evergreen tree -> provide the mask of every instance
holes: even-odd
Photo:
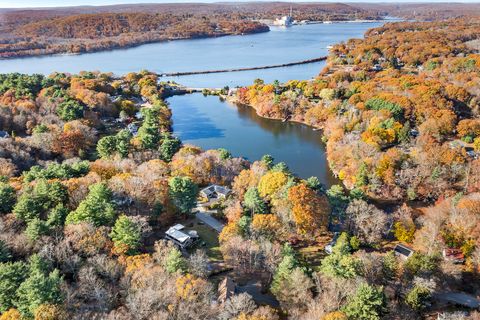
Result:
[[[26,227],[25,233],[30,240],[36,240],[40,238],[42,236],[48,234],[49,230],[49,229],[45,221],[41,220],[38,218],[34,218],[28,222],[27,229]]]
[[[170,162],[174,154],[179,150],[181,145],[181,141],[175,137],[171,137],[167,135],[168,136],[165,136],[161,144],[159,151],[160,151],[162,160],[169,162]]]
[[[268,154],[262,156],[261,161],[266,164],[269,169],[272,168],[274,162],[274,158],[270,155]]]
[[[9,185],[8,183],[0,182],[0,214],[5,213],[10,213],[15,203],[16,197],[14,188]]]
[[[232,155],[227,149],[221,148],[217,150],[220,152],[220,157],[222,160],[226,160],[232,158]]]
[[[198,188],[196,184],[188,177],[174,177],[169,180],[169,194],[172,202],[178,210],[182,213],[190,213],[191,209],[195,207],[197,199],[198,192]]]
[[[11,254],[9,249],[6,243],[2,240],[0,240],[0,263],[2,263],[6,262],[11,259]]]
[[[116,152],[117,148],[117,140],[115,136],[107,136],[100,139],[97,144],[97,151],[98,155],[102,158],[108,158],[110,157]]]
[[[18,299],[14,302],[17,308],[25,317],[32,317],[34,314],[36,309],[43,304],[57,304],[62,302],[62,297],[60,287],[62,280],[58,270],[56,269],[50,272],[49,271],[49,266],[37,255],[30,256],[29,274],[27,279],[18,287],[17,294]]]
[[[182,273],[186,272],[187,268],[187,262],[178,249],[174,248],[169,252],[169,253],[166,259],[166,268],[167,272],[172,273],[180,272]]]
[[[141,239],[142,235],[140,226],[127,216],[123,215],[117,219],[110,235],[116,247],[120,247],[124,246],[126,249],[126,253],[130,255],[137,253],[139,248],[141,244]]]
[[[267,207],[264,200],[261,197],[257,188],[253,187],[250,187],[246,192],[244,196],[244,206],[252,212],[252,214],[262,214],[267,212]]]
[[[381,319],[381,315],[385,310],[385,297],[383,293],[383,288],[371,286],[367,284],[362,284],[357,290],[354,296],[350,300],[344,308],[345,313],[349,319],[362,320],[377,320]]]
[[[112,201],[112,192],[105,184],[101,183],[90,185],[89,189],[89,193],[85,199],[80,203],[76,210],[69,213],[66,220],[67,224],[72,224],[83,222],[89,222],[97,226],[105,225],[109,225],[113,223],[115,216],[115,210]]]
[[[84,107],[77,102],[77,101],[70,98],[64,101],[65,102],[60,103],[57,109],[57,113],[60,118],[65,121],[71,121],[77,119],[82,118],[84,113]]]
[[[21,284],[25,279],[27,275],[27,266],[22,262],[9,262],[5,263],[0,263],[0,313],[4,313],[10,308],[14,307],[15,303],[18,299],[17,290]]]
[[[13,211],[17,218],[23,221],[28,222],[33,219],[38,218],[40,219],[47,215],[47,212],[52,208],[67,201],[68,195],[66,188],[59,182],[50,183],[43,179],[39,179],[34,188],[29,188],[23,192],[13,210]]]
[[[294,269],[298,267],[298,262],[294,255],[289,254],[284,256],[282,260],[278,266],[275,272],[271,286],[271,290],[274,295],[278,293],[282,288],[285,284],[283,283],[291,280],[290,278],[292,273]]]
[[[422,309],[426,306],[427,301],[430,299],[431,295],[429,289],[422,286],[415,285],[408,293],[405,299],[405,302],[413,309],[417,311],[421,310]]]

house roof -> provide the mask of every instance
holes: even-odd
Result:
[[[180,243],[184,243],[193,237],[189,236],[191,235],[185,233],[181,231],[184,227],[183,225],[179,224],[176,225],[171,227],[165,232],[167,236],[168,236],[180,242]]]
[[[462,261],[466,258],[465,257],[462,251],[463,250],[452,248],[445,248],[443,251],[443,256],[447,259],[449,260]]]
[[[394,249],[395,252],[407,257],[408,257],[414,253],[414,250],[411,249],[403,245],[399,244],[398,243]]]
[[[211,185],[201,190],[201,194],[202,193],[206,195],[211,195],[215,193],[223,195],[227,195],[230,193],[230,189],[226,187],[217,185]]]

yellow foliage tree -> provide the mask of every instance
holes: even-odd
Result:
[[[396,238],[400,241],[410,243],[414,240],[414,235],[416,230],[415,225],[411,222],[410,222],[399,221],[394,223],[394,234]]]
[[[274,194],[282,187],[287,183],[288,179],[285,173],[278,171],[271,171],[264,175],[260,180],[258,187],[259,192],[262,197],[271,196]]]
[[[18,310],[11,308],[13,309],[9,309],[7,312],[3,313],[0,317],[0,320],[19,320],[22,318],[20,313]]]
[[[346,320],[348,319],[344,312],[339,311],[335,311],[329,313],[322,318],[322,320]]]
[[[57,305],[47,304],[43,304],[36,309],[34,317],[35,320],[63,320],[67,319],[67,315],[65,311],[59,306]]]
[[[282,226],[280,220],[276,215],[272,214],[256,214],[253,218],[251,225],[253,232],[257,234],[265,237],[271,239],[278,237],[281,226]]]
[[[236,222],[229,222],[222,230],[220,234],[219,235],[219,241],[220,243],[228,241],[231,238],[239,234],[239,230],[238,226]]]
[[[190,274],[185,275],[180,277],[176,280],[176,292],[178,297],[183,300],[195,300],[200,293],[207,284],[205,280],[200,278],[196,278],[196,277]]]

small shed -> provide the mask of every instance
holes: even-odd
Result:
[[[236,285],[234,281],[229,277],[225,277],[219,284],[218,289],[218,302],[222,304],[224,303],[233,296],[235,295],[236,291]]]
[[[445,260],[453,262],[455,264],[463,264],[465,261],[465,257],[462,251],[463,250],[452,248],[445,248],[442,253]]]
[[[394,249],[394,251],[395,255],[399,256],[405,259],[408,259],[412,254],[413,256],[414,250],[410,248],[409,248],[406,246],[401,244],[397,244]]]

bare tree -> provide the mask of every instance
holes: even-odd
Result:
[[[353,200],[349,205],[346,211],[347,215],[346,225],[349,231],[358,238],[363,243],[372,245],[377,243],[381,240],[383,235],[387,232],[387,226],[388,218],[385,212],[362,200]]]
[[[209,260],[204,250],[197,250],[189,257],[188,261],[189,267],[189,272],[198,277],[204,278],[208,276],[208,270]]]
[[[254,311],[257,307],[252,297],[247,293],[240,293],[242,294],[235,295],[228,299],[222,307],[222,310],[218,319],[225,320],[233,319],[237,317],[242,313],[249,315]]]

